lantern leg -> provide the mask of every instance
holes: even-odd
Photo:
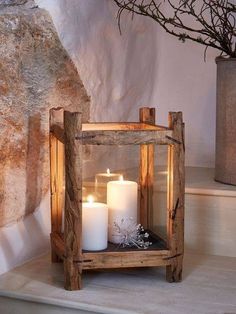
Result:
[[[171,259],[170,257],[171,264],[166,267],[166,277],[168,282],[177,282],[182,280],[182,271],[184,247],[184,198],[185,186],[184,177],[185,179],[184,156],[185,147],[184,144],[184,125],[182,119],[182,112],[171,112],[169,115],[169,126],[173,131],[173,137],[176,142],[169,146],[168,151],[168,185],[167,202],[168,206],[167,219],[167,243],[168,247],[171,252]]]
[[[76,262],[74,262],[72,258],[65,258],[64,261],[64,285],[66,290],[72,291],[76,290],[80,290],[82,286],[82,270],[78,266]]]
[[[51,202],[51,234],[56,233],[60,234],[62,225],[62,212],[64,205],[63,177],[64,175],[64,146],[54,135],[52,131],[53,127],[63,121],[63,108],[54,108],[50,110],[50,135],[49,139],[50,145],[50,180]],[[52,242],[51,247],[51,259],[53,263],[60,262],[62,261],[57,255],[55,251]]]
[[[64,126],[65,148],[65,172],[66,176],[65,181],[66,181],[65,194],[65,217],[64,226],[65,224],[64,232],[65,254],[64,265],[65,287],[66,290],[77,290],[81,289],[81,280],[82,268],[81,264],[82,260],[82,185],[82,130],[81,113],[64,111]]]
[[[166,267],[166,280],[171,283],[172,282],[181,282],[182,280],[183,261],[183,260],[183,255],[179,257],[176,257],[172,260],[171,265],[167,266]]]
[[[154,144],[150,144],[146,145],[141,145],[140,148],[140,179],[139,177],[140,185],[140,222],[145,229],[149,229],[152,228],[153,219],[152,214],[153,216],[153,192],[154,170]],[[140,108],[139,117],[140,122],[155,125],[155,108],[143,107],[145,108]]]

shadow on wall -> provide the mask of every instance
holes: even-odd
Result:
[[[41,120],[40,113],[36,113],[35,115],[28,118],[28,139],[26,159],[26,198],[25,213],[28,214],[33,212],[39,205],[41,201],[43,192],[42,194],[43,184],[42,185],[43,166],[42,155],[40,151],[42,146],[47,142],[45,135],[41,130]]]
[[[48,188],[47,186],[43,192],[43,184],[42,180],[43,172],[43,163],[42,156],[45,157],[42,153],[42,148],[48,140],[41,130],[41,117],[39,112],[28,118],[28,136],[23,140],[18,143],[13,143],[7,138],[4,146],[4,154],[1,152],[1,165],[0,200],[1,216],[0,241],[1,245],[0,254],[1,265],[0,269],[0,273],[6,271],[33,256],[43,253],[49,246],[48,236],[50,219],[49,214],[49,200],[41,202]],[[19,220],[30,213],[34,213],[20,221]],[[12,133],[16,134],[17,130],[13,129]],[[42,210],[38,209],[41,203]],[[11,224],[17,221],[17,224]]]
[[[46,158],[44,149],[48,141],[46,134],[41,131],[41,118],[40,113],[36,113],[35,115],[28,117],[28,121],[27,136],[25,136],[25,131],[10,127],[6,137],[1,146],[5,148],[1,152],[1,159],[0,204],[0,227],[11,223],[18,220],[22,217],[31,213],[39,206],[42,198],[48,189],[48,184],[42,183],[43,171],[43,163],[45,158]],[[19,137],[19,141],[13,141],[12,138]]]

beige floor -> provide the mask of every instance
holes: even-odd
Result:
[[[129,314],[133,313],[164,314],[178,313],[183,314],[205,313],[214,314],[236,314],[236,258],[196,255],[185,255],[184,279],[182,283],[174,284],[166,283],[164,275],[164,268],[142,269],[86,273],[83,277],[84,290],[73,292],[68,292],[63,289],[62,264],[51,265],[49,256],[43,256],[0,276],[0,314],[29,313],[37,314],[46,313],[86,313]]]

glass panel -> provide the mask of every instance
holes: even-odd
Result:
[[[102,202],[106,203],[107,199],[107,184],[109,181],[118,180],[121,175],[124,179],[134,181],[138,183],[139,173],[139,146],[132,145],[122,146],[103,146],[87,145],[83,151],[83,201],[85,201],[88,195],[92,194],[97,202]]]
[[[154,180],[153,207],[153,220],[152,231],[156,234],[160,236],[164,239],[166,239],[167,230],[166,225],[167,227],[167,184],[168,176],[167,167],[168,145],[155,145],[155,159],[154,163],[155,165]]]
[[[96,203],[104,203],[108,205],[108,239],[111,244],[116,247],[120,245],[123,246],[126,240],[126,234],[130,233],[133,230],[135,230],[138,223],[138,187],[139,153],[139,146],[129,145],[131,146],[105,146],[89,146],[85,149],[84,154],[86,158],[83,167],[83,202],[88,202],[91,195]],[[99,224],[100,219],[96,212],[93,213],[98,216],[97,217],[94,225]],[[90,222],[92,219],[90,216]]]
[[[129,214],[134,212],[132,201],[127,208],[128,198],[133,192],[127,187],[120,193],[118,198],[114,193],[109,199],[110,192],[107,191],[107,185],[109,181],[119,181],[119,177],[122,175],[125,181],[133,181],[139,184],[140,146],[131,145],[123,146],[95,146],[89,145],[84,147],[83,168],[83,202],[87,202],[89,194],[93,196],[95,202],[108,203],[109,211],[109,241],[116,245],[121,243],[120,238],[114,232],[114,222],[118,222],[123,231],[131,228],[135,228],[139,222],[139,197],[138,203],[135,209],[135,214]],[[156,145],[155,148],[153,200],[153,210],[150,214],[151,221],[149,231],[150,237],[144,240],[153,242],[149,249],[161,249],[165,248],[165,243],[153,235],[153,233],[159,236],[163,239],[166,239],[167,197],[167,156],[168,146],[164,146]],[[140,193],[140,187],[136,187],[138,190],[138,196]],[[124,212],[121,210],[126,206]],[[123,214],[128,212],[129,216]]]

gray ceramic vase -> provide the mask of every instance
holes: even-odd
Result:
[[[217,70],[217,97],[216,120],[216,150],[215,173],[215,180],[223,183],[236,185],[236,58],[225,58],[219,57],[216,58]]]

